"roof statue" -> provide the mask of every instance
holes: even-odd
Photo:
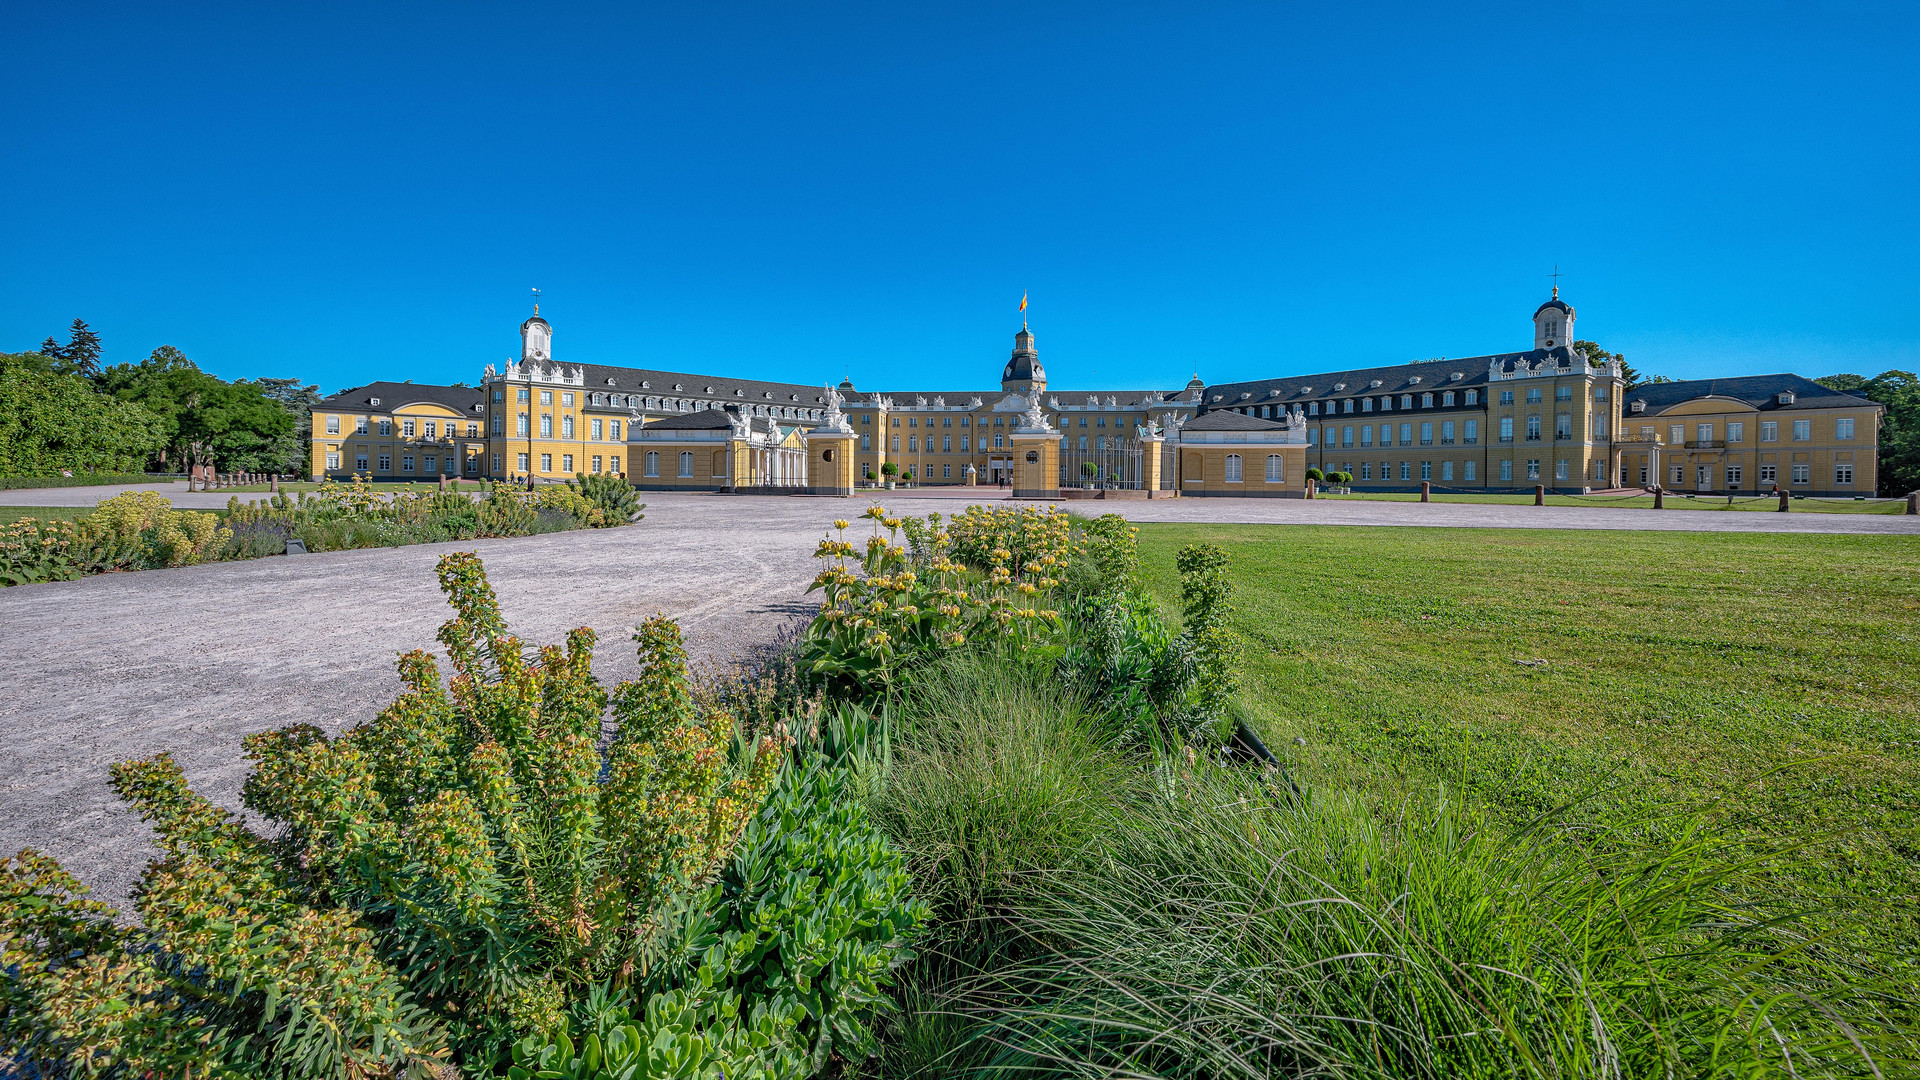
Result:
[[[832,386],[828,386],[824,397],[827,407],[818,430],[852,434],[852,428],[847,416],[840,410],[841,396]]]
[[[1038,391],[1025,399],[1027,406],[1019,421],[1019,430],[1024,431],[1048,433],[1054,432],[1041,409]]]

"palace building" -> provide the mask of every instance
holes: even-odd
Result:
[[[1626,386],[1619,363],[1594,360],[1573,347],[1575,312],[1555,291],[1532,315],[1531,349],[1216,385],[1194,376],[1179,388],[1065,392],[1051,388],[1030,329],[1022,325],[995,389],[859,391],[849,380],[830,387],[559,361],[553,355],[553,328],[537,311],[520,325],[521,355],[501,370],[488,366],[477,389],[382,382],[341,393],[314,406],[313,475],[425,480],[441,476],[555,483],[586,472],[622,475],[641,489],[840,493],[889,478],[924,485],[1006,485],[1018,496],[1101,491],[1101,497],[1220,496],[1301,497],[1308,469],[1350,473],[1357,490],[1584,491],[1620,486],[1752,495],[1780,489],[1811,495],[1874,494],[1882,405],[1787,374]]]

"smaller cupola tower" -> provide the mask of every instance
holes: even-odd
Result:
[[[546,363],[551,362],[551,326],[539,313],[539,307],[536,299],[533,315],[523,322],[520,329],[522,340],[521,363],[535,362]]]
[[[1535,330],[1533,347],[1537,350],[1553,350],[1569,346],[1573,339],[1574,309],[1558,297],[1558,289],[1555,285],[1551,298],[1537,309],[1533,316]]]
[[[1024,325],[1016,335],[1014,347],[1009,361],[1004,369],[1001,383],[1003,391],[1035,395],[1045,392],[1047,380],[1043,367],[1038,360],[1032,332]]]

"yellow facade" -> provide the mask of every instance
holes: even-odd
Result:
[[[427,386],[405,383],[377,383],[338,394],[313,407],[310,473],[316,479],[366,475],[380,481],[437,481],[441,476],[479,480],[484,474],[485,443],[478,391],[460,387]]]
[[[1621,483],[1683,491],[1757,496],[1780,490],[1816,497],[1873,496],[1877,485],[1877,447],[1882,411],[1878,406],[1802,408],[1780,405],[1763,411],[1735,398],[1708,396],[1678,403],[1653,414],[1629,414],[1621,448]]]

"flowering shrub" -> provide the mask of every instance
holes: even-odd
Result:
[[[128,492],[101,501],[81,523],[79,533],[101,549],[138,551],[145,566],[176,566],[197,563],[216,556],[232,534],[222,528],[216,514],[173,510],[171,501],[155,492]]]
[[[661,617],[639,628],[641,676],[607,692],[590,673],[594,633],[583,628],[532,655],[507,630],[477,557],[457,552],[440,560],[441,585],[458,613],[438,634],[455,670],[447,685],[424,650],[399,658],[407,691],[373,721],[331,739],[306,724],[247,738],[254,769],[242,791],[247,806],[284,830],[269,843],[190,790],[167,755],[115,767],[115,790],[155,826],[165,859],[150,866],[140,891],[141,927],[120,927],[50,860],[25,852],[0,872],[0,966],[13,973],[0,993],[0,1055],[119,1075],[401,1077],[456,1058],[475,1075],[490,1071],[514,1040],[563,1027],[566,1008],[595,984],[631,985],[670,892],[703,886],[719,870],[772,787],[786,744],[778,728],[744,743],[725,713],[701,714],[692,703],[677,626]],[[613,736],[600,740],[610,706]]]
[[[73,523],[62,521],[42,522],[34,518],[24,518],[11,525],[0,527],[0,585],[8,586],[49,581],[71,580],[85,575],[91,548],[77,535]]]
[[[825,592],[823,607],[802,637],[800,648],[803,667],[815,678],[854,690],[870,690],[886,685],[904,663],[982,636],[1016,649],[1050,637],[1060,624],[1059,612],[1048,606],[1048,592],[1060,583],[1053,574],[1064,567],[1071,547],[1068,515],[1050,509],[990,510],[975,507],[954,517],[948,527],[928,526],[924,559],[915,560],[900,540],[903,522],[875,505],[862,516],[873,524],[863,546],[846,539],[849,521],[834,522],[835,535],[822,539],[814,555],[827,564],[809,588]],[[972,568],[960,559],[977,558]]]

